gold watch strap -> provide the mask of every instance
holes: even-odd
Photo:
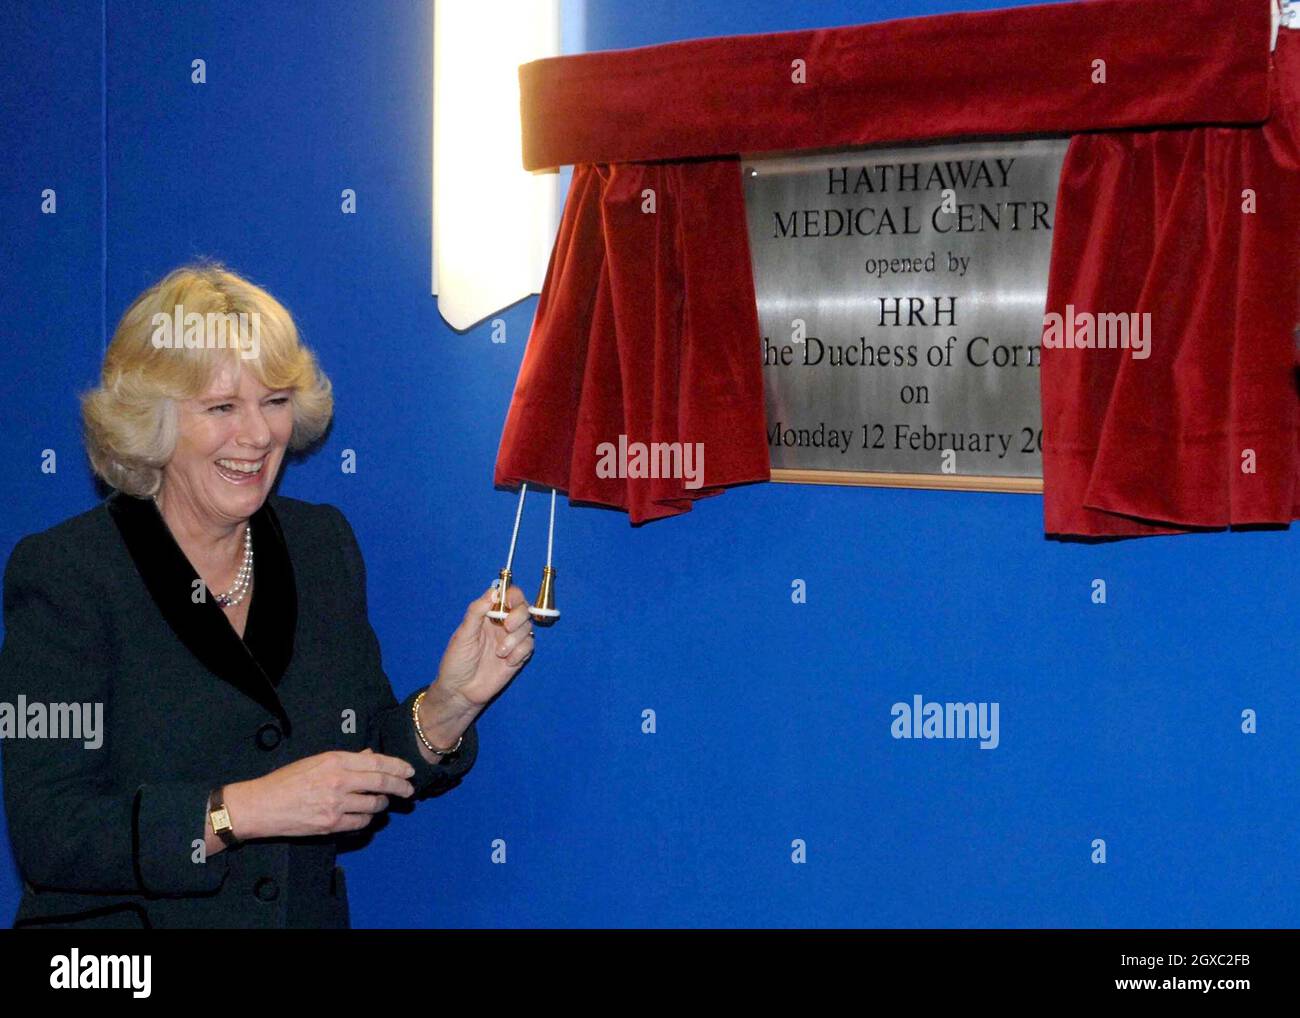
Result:
[[[209,799],[209,819],[214,832],[228,848],[234,848],[240,844],[238,837],[234,834],[232,822],[228,811],[224,803],[224,785],[211,791]]]

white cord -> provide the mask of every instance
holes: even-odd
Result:
[[[548,535],[547,566],[550,567],[552,563],[552,556],[553,534],[555,517],[556,495],[556,490],[552,489],[550,516]]]
[[[521,487],[519,500],[516,513],[508,557],[506,567],[506,571],[511,569],[517,538],[527,485],[525,481]]]

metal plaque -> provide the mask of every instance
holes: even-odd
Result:
[[[999,142],[847,151],[744,160],[745,199],[763,348],[768,435],[774,479],[1024,491],[1041,490],[1041,422],[1039,370],[1046,290],[1058,180],[1069,139],[1024,139]]]

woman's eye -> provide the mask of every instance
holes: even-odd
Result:
[[[282,396],[280,397],[274,397],[268,400],[268,403],[276,405],[285,405],[290,401],[290,397],[286,396]]]
[[[233,408],[233,404],[226,403],[214,406],[209,408],[209,412],[222,413]]]

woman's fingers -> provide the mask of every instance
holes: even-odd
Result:
[[[512,608],[505,621],[505,627],[508,632],[513,632],[518,629],[531,619],[528,602],[523,599],[521,594],[519,601]],[[511,588],[516,591],[519,588]]]
[[[464,623],[469,624],[479,623],[496,604],[498,586],[494,583],[486,592],[467,606]],[[521,588],[512,584],[508,589],[506,597],[507,609],[510,613],[507,620],[507,628],[509,628],[508,620],[514,612],[521,610],[527,616],[528,602]]]
[[[530,631],[511,656],[507,663],[513,667],[521,664],[531,656],[535,648],[534,634]]]
[[[363,792],[393,794],[408,797],[414,794],[414,788],[407,779],[415,774],[414,769],[409,763],[402,759],[372,752],[361,751],[357,753],[343,753],[345,791],[350,793]]]
[[[387,796],[352,793],[344,796],[342,803],[344,814],[375,814],[381,812],[389,806],[389,800]]]
[[[460,628],[467,628],[471,631],[476,631],[482,624],[488,611],[492,608],[495,598],[495,586],[490,588],[473,601],[468,604]]]
[[[389,755],[375,753],[368,748],[356,753],[341,752],[341,762],[347,770],[366,772],[379,772],[405,778],[415,775],[413,766],[405,760]]]
[[[503,628],[508,635],[498,645],[497,652],[499,656],[505,656],[516,646],[531,633],[532,625],[528,603],[517,587],[510,587],[512,608],[504,622]]]
[[[496,650],[497,656],[505,657],[524,641],[532,637],[533,633],[533,624],[525,606],[521,606],[511,613],[505,623],[506,635],[499,640]]]
[[[369,826],[374,819],[374,815],[366,813],[345,813],[340,821],[332,826],[326,833],[354,832],[362,830]]]
[[[506,659],[507,663],[513,666],[519,664],[533,652],[535,645],[534,632],[530,622],[524,629],[503,639],[497,649],[497,656]]]
[[[410,781],[377,771],[375,772],[351,772],[352,777],[345,787],[348,793],[379,793],[409,797],[414,794],[414,788]]]

